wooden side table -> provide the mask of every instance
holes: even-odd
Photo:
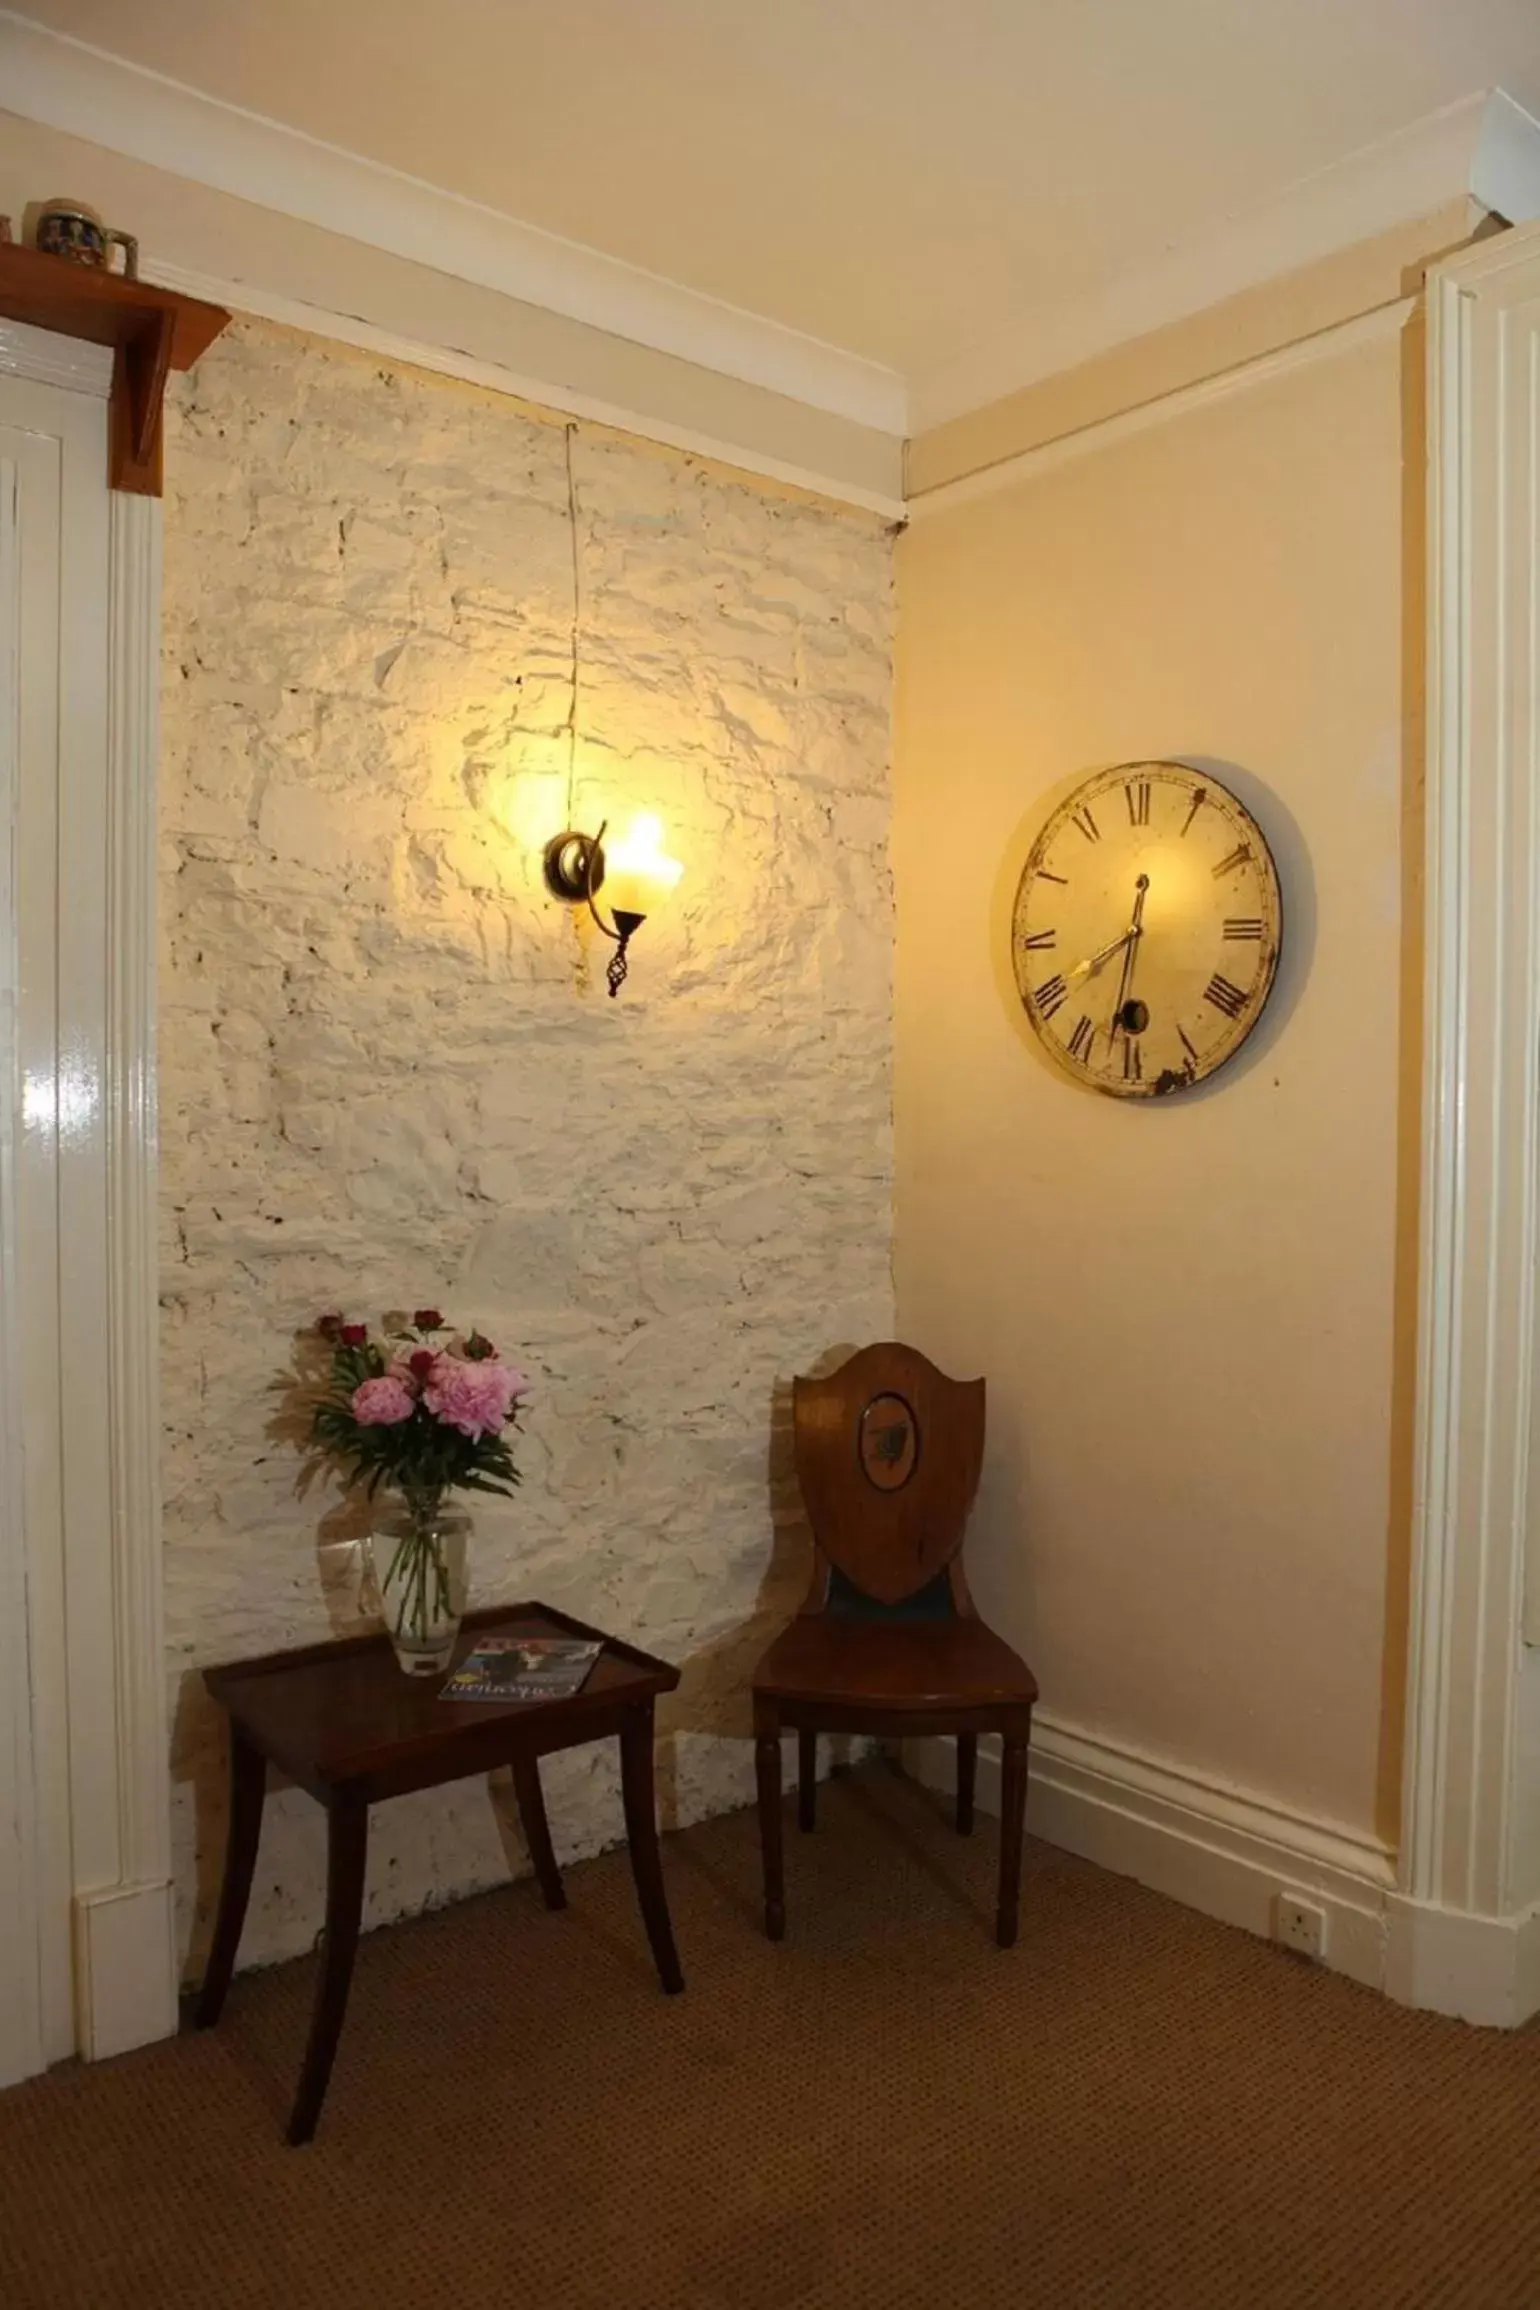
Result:
[[[321,1644],[206,1670],[205,1686],[229,1716],[231,1779],[227,1854],[214,1936],[193,2019],[199,2028],[217,2023],[230,1985],[253,1878],[270,1761],[324,1806],[328,1816],[328,1879],[321,1969],[309,2037],[288,2130],[291,2145],[312,2139],[324,2099],[346,2009],[362,1913],[368,1806],[374,1802],[510,1764],[524,1834],[546,1905],[560,1910],[566,1898],[551,1841],[537,1763],[541,1755],[615,1735],[620,1741],[624,1816],[639,1905],[664,1991],[673,1995],[684,1988],[664,1889],[653,1793],[655,1699],[679,1684],[676,1668],[546,1605],[530,1603],[471,1613],[464,1623],[455,1663],[485,1634],[595,1638],[604,1646],[581,1690],[570,1698],[521,1703],[453,1702],[441,1698],[441,1679],[411,1679],[400,1671],[384,1634]]]

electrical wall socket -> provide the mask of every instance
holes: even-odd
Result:
[[[1307,1959],[1318,1961],[1324,1957],[1328,1919],[1323,1908],[1300,1893],[1284,1889],[1275,1898],[1274,1937],[1280,1946]]]

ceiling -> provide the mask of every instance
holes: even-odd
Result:
[[[1455,101],[1496,85],[1540,116],[1540,4],[1533,0],[432,0],[23,0],[27,16],[186,84],[896,370],[925,400],[926,380],[1027,340],[1066,306],[1101,299],[1307,178]]]

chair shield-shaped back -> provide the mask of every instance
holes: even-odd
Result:
[[[797,1475],[817,1546],[830,1565],[864,1596],[882,1605],[895,1606],[935,1581],[957,1555],[980,1476],[984,1434],[985,1382],[951,1380],[917,1351],[898,1342],[863,1348],[828,1377],[794,1382],[794,1450]]]

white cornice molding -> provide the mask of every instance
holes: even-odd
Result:
[[[1244,292],[1468,197],[1514,224],[1540,217],[1540,124],[1501,90],[1474,94],[1305,179],[1193,240],[1163,260],[1084,299],[961,349],[910,382],[911,423],[917,434]]]
[[[1540,124],[1501,90],[1475,94],[1283,190],[1129,278],[955,352],[908,382],[886,367],[199,92],[0,8],[0,102],[12,112],[207,187],[896,439],[944,422],[1192,314],[1467,197],[1514,224],[1540,218]],[[555,408],[673,442],[668,427],[504,371],[480,380]],[[689,437],[673,443],[893,514],[895,502],[749,458],[733,445]],[[223,285],[244,308],[318,328],[335,319],[253,286]],[[379,345],[360,322],[350,340],[459,375],[473,372],[396,340]]]
[[[449,347],[398,335],[357,317],[150,257],[141,261],[141,276],[157,285],[355,347],[384,359],[510,395],[539,408],[621,431],[899,522],[906,520],[905,500],[726,439],[511,369]],[[0,370],[4,365],[4,324],[0,324]]]
[[[1514,225],[1540,221],[1540,123],[1500,89],[1487,97],[1470,170],[1470,193],[1483,207]]]
[[[1025,483],[1061,465],[1293,373],[1399,333],[1415,310],[1415,301],[1407,297],[1381,306],[1281,347],[1086,424],[909,497],[906,514],[912,523]]]
[[[12,112],[233,196],[897,438],[908,430],[903,379],[876,363],[179,84],[0,9],[0,100]]]

